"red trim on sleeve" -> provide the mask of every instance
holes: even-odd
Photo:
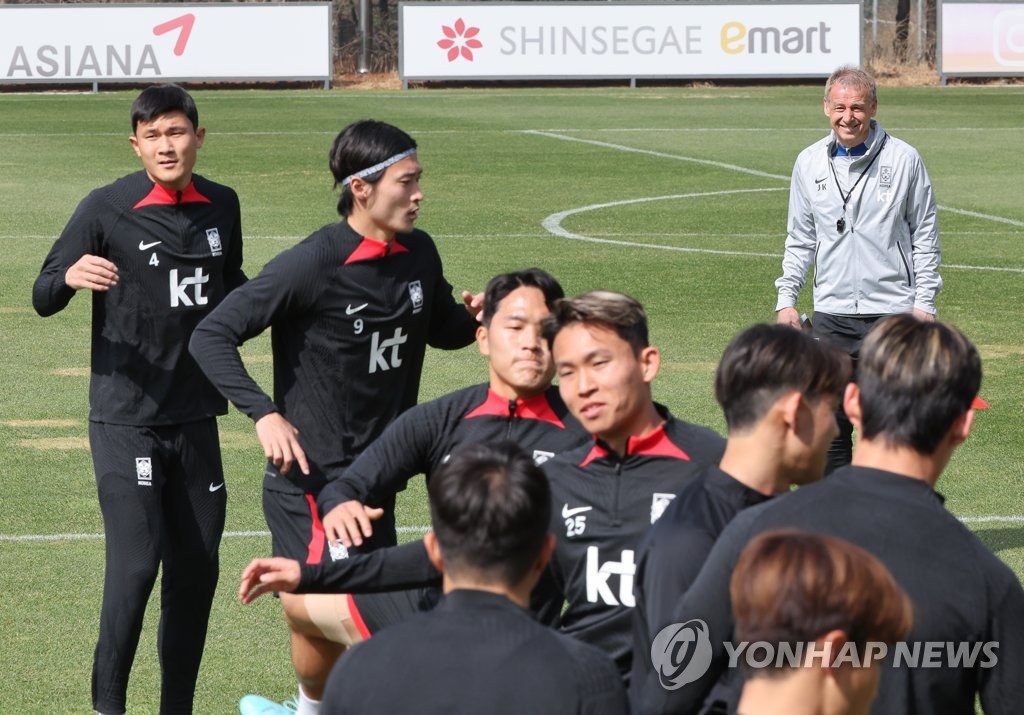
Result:
[[[186,188],[180,192],[180,199],[179,192],[167,189],[159,184],[154,184],[150,193],[136,204],[133,209],[151,205],[174,205],[180,203],[212,203],[212,201],[198,192],[191,181]]]
[[[376,259],[396,254],[409,252],[409,249],[399,242],[397,238],[393,239],[390,243],[367,237],[363,237],[360,243],[345,261],[345,265],[356,262]]]
[[[359,611],[352,594],[346,594],[346,599],[349,612],[349,615],[361,636],[366,640],[370,639],[372,635],[365,623]]]
[[[304,497],[309,507],[312,521],[311,535],[308,547],[306,564],[318,564],[322,561],[325,539],[325,534],[322,523],[318,514],[317,506],[315,497],[311,494],[304,494]]]

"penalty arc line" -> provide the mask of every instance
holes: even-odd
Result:
[[[770,173],[728,163],[649,150],[608,142],[579,138],[547,131],[527,130],[525,134],[548,137],[558,140],[580,143],[621,151],[646,155],[678,161],[693,163],[766,178],[788,181],[789,176]],[[1004,217],[939,205],[938,209],[966,216],[1005,224],[1016,227],[1024,227],[1024,222]],[[720,192],[714,192],[706,195],[714,195]],[[620,204],[607,204],[611,206]]]

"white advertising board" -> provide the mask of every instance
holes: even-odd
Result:
[[[951,75],[1014,76],[1024,74],[1024,2],[964,2],[945,3],[941,4],[940,23],[940,50],[939,54],[940,72],[943,76]]]
[[[646,4],[517,2],[433,3],[402,3],[399,8],[400,73],[403,80],[434,79],[677,77],[825,77],[841,64],[861,64],[862,54],[861,3],[683,4]]]
[[[0,5],[0,83],[34,83],[215,80],[328,80],[331,74],[330,3],[248,4],[194,4],[162,3],[149,5]]]

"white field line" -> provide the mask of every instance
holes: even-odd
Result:
[[[102,540],[106,537],[101,533],[72,533],[68,534],[48,534],[16,535],[0,534],[0,542],[39,542],[89,540]],[[270,537],[270,531],[225,531],[222,538],[257,537]],[[396,531],[400,534],[421,534],[428,531],[430,527],[422,526],[413,526],[409,527],[397,527]]]
[[[69,534],[48,534],[18,535],[0,534],[0,542],[27,543],[61,541],[90,540],[104,540],[104,534],[98,533],[71,533]],[[985,524],[1000,523],[1019,524],[1024,523],[1024,515],[986,515],[971,517],[958,517],[961,522],[967,524]],[[228,531],[223,533],[223,538],[265,538],[270,536],[270,531]],[[421,534],[427,532],[430,527],[424,526],[412,526],[408,527],[397,527],[396,531],[401,534]]]
[[[618,206],[664,200],[695,198],[733,194],[787,190],[782,188],[763,188],[704,192],[632,199],[589,205],[551,214],[543,220],[542,226],[553,235],[579,241],[694,253],[759,257],[778,257],[782,254],[681,247],[601,238],[574,233],[562,227],[560,222],[574,214]],[[788,180],[787,176],[758,171],[737,165],[691,157],[635,148],[624,145],[579,138],[556,133],[531,130],[524,133],[567,141],[588,144],[623,151],[700,164],[773,179]],[[1016,227],[1024,227],[1024,222],[1013,219],[939,205],[939,209],[972,217],[1002,223]],[[979,266],[945,263],[942,267],[963,270],[978,270],[1024,274],[1024,268],[1016,268],[993,266]]]

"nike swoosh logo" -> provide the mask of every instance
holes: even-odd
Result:
[[[365,303],[354,308],[350,303],[346,308],[346,315],[352,315],[366,308],[368,304]]]
[[[592,510],[593,506],[588,506],[569,509],[568,504],[564,504],[562,511],[562,518],[567,519],[579,514]]]
[[[827,176],[825,177],[820,179],[816,179],[814,180],[816,184],[819,184],[827,180],[828,177]]]
[[[138,247],[140,251],[145,251],[156,246],[157,245],[162,243],[162,241],[155,241],[151,243],[146,243],[141,240]]]
[[[211,493],[214,492],[218,491],[220,489],[224,486],[224,482],[219,483],[221,484],[215,485],[211,483],[209,486],[209,490]]]

